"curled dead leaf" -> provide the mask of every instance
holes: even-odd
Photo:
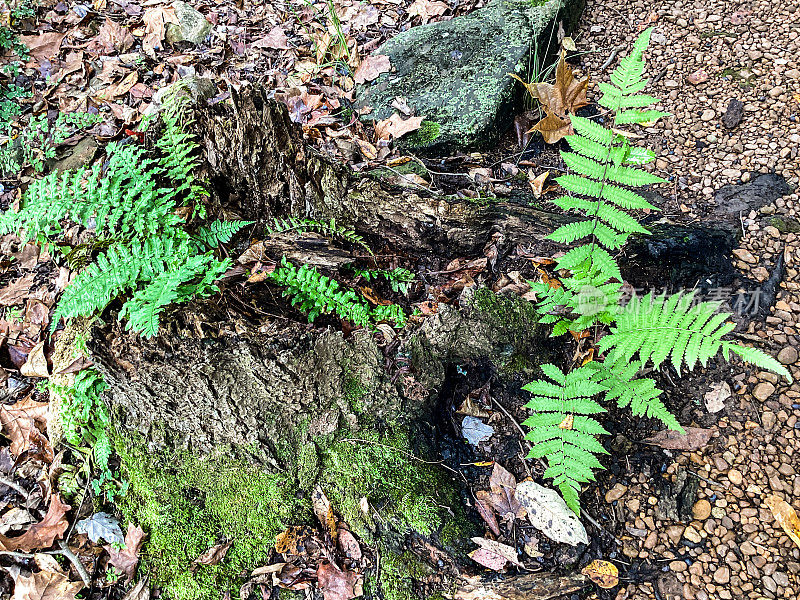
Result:
[[[765,499],[765,503],[772,513],[776,521],[795,544],[800,548],[800,520],[794,508],[787,502],[775,494],[771,494]]]
[[[594,560],[580,572],[585,575],[600,587],[604,589],[610,589],[616,587],[619,583],[619,572],[617,567],[611,562],[602,560]]]

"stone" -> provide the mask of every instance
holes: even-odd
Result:
[[[778,174],[766,173],[754,177],[744,184],[728,184],[720,188],[714,195],[716,206],[714,210],[715,214],[724,215],[736,215],[737,219],[740,213],[748,213],[752,210],[757,210],[792,192],[785,178]]]
[[[701,120],[705,122],[711,121],[711,120],[715,118],[716,114],[714,110],[710,109],[707,109],[702,112],[701,116]]]
[[[204,102],[214,96],[217,90],[216,85],[212,79],[204,77],[194,76],[190,76],[179,80],[169,85],[159,89],[153,96],[151,105],[144,112],[145,116],[157,113],[166,97],[170,94],[183,95],[187,96],[190,101],[195,104]]]
[[[185,41],[197,45],[201,44],[211,31],[212,25],[204,15],[191,6],[180,0],[175,0],[173,7],[177,18],[179,22],[177,25],[173,23],[168,23],[166,31],[166,40],[172,44]]]
[[[82,167],[91,163],[94,158],[98,148],[98,145],[93,135],[89,135],[78,142],[72,149],[68,155],[56,161],[52,167],[55,172],[62,172]]]
[[[730,580],[730,568],[726,566],[721,566],[714,572],[713,579],[715,583],[722,585],[727,584]]]
[[[701,521],[706,520],[711,514],[712,507],[709,501],[705,499],[697,500],[692,509],[692,514],[694,519]]]
[[[422,129],[400,139],[401,145],[418,150],[490,146],[511,122],[515,101],[523,91],[522,86],[507,74],[512,73],[523,75],[531,55],[531,42],[543,44],[540,54],[544,55],[554,20],[561,21],[569,34],[583,8],[584,0],[548,0],[544,3],[492,0],[485,7],[447,21],[413,27],[395,36],[375,51],[376,55],[388,55],[393,69],[356,89],[356,108],[373,107],[369,113],[362,115],[362,120],[379,121],[389,117],[396,111],[391,105],[397,96],[404,97],[417,116],[424,117]]]
[[[739,470],[735,469],[731,469],[727,474],[729,480],[731,484],[737,486],[741,485],[743,479],[743,475]]]
[[[729,129],[733,129],[740,124],[743,118],[744,110],[744,104],[739,100],[734,98],[730,100],[724,114],[721,119],[723,126]]]
[[[766,382],[761,382],[754,388],[753,393],[754,397],[760,401],[764,401],[768,398],[774,393],[776,388],[772,383]]]
[[[777,358],[782,364],[787,365],[795,364],[798,360],[798,351],[796,347],[790,346],[786,346],[778,354]]]
[[[670,570],[677,573],[683,572],[687,570],[688,566],[684,561],[676,560],[669,563]]]
[[[684,530],[683,537],[691,542],[696,543],[702,543],[702,537],[699,531],[693,527],[689,526]]]
[[[757,262],[754,256],[747,250],[743,248],[738,248],[733,250],[733,254],[744,262],[752,264]]]
[[[626,493],[628,488],[624,485],[620,483],[616,483],[605,495],[605,501],[609,504],[618,500]]]

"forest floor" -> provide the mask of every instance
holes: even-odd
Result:
[[[741,213],[742,245],[734,251],[734,265],[754,281],[766,282],[783,254],[785,273],[766,319],[755,319],[738,332],[740,340],[758,344],[800,376],[800,4],[770,0],[659,3],[588,0],[568,61],[576,71],[603,81],[618,59],[605,64],[611,54],[623,55],[643,27],[655,27],[646,67],[653,83],[649,92],[672,114],[643,131],[642,143],[657,151],[656,172],[672,183],[660,191],[668,200],[663,213],[683,223],[712,222],[723,185],[746,183],[758,173],[782,174],[794,191],[754,212]],[[344,24],[345,44],[332,27],[327,2],[235,3],[225,1],[191,3],[214,25],[202,45],[164,43],[165,23],[175,16],[163,11],[170,3],[96,0],[92,7],[70,2],[40,2],[35,19],[23,21],[32,53],[17,83],[34,91],[14,125],[24,128],[32,113],[101,111],[103,122],[91,129],[88,137],[77,131],[62,146],[72,146],[78,151],[66,160],[71,166],[95,157],[99,144],[131,136],[157,90],[185,76],[211,76],[216,85],[211,102],[226,102],[231,90],[250,80],[275,90],[311,144],[359,170],[401,163],[405,157],[372,128],[345,117],[341,108],[353,100],[353,78],[333,63],[344,60],[357,74],[360,62],[384,41],[406,27],[465,14],[484,3],[390,0],[374,3],[336,2],[337,18]],[[606,532],[586,527],[607,543],[593,546],[594,557],[614,561],[622,572],[621,585],[612,591],[588,590],[604,600],[796,598],[800,589],[800,549],[776,522],[764,499],[771,493],[800,508],[800,382],[788,385],[771,374],[718,365],[666,391],[684,426],[697,426],[711,435],[690,451],[671,451],[642,444],[620,426],[607,473],[584,494],[584,504]],[[31,447],[32,427],[12,429],[21,413],[46,432],[42,400],[47,396],[33,382],[50,374],[51,345],[46,343],[51,308],[72,273],[30,244],[20,247],[16,236],[3,237],[1,306],[7,307],[2,324],[8,351],[3,357],[8,406],[2,421],[12,446],[0,450],[4,507],[0,533],[19,535],[54,505],[53,472],[76,472],[76,465],[61,465],[44,434]],[[407,184],[474,197],[506,185],[509,165],[522,158],[532,177],[559,166],[557,152],[536,140],[537,152],[523,155],[512,131],[487,153],[462,153],[433,163],[425,179],[410,179]],[[450,264],[428,262],[428,287],[418,286],[411,300],[426,315],[439,303],[452,302],[464,288],[487,281],[497,292],[517,285],[520,273],[489,277],[485,257],[463,257]],[[3,181],[0,198],[5,209],[35,174],[28,165],[18,178]],[[89,567],[104,551],[76,533],[70,544]],[[51,544],[68,527],[64,511],[55,510],[48,530]],[[4,593],[19,574],[4,555]],[[130,569],[142,540],[130,540],[132,554],[115,559]],[[69,523],[91,516],[91,503],[81,501]],[[506,466],[521,480],[527,471],[517,455]],[[495,423],[498,433],[521,444],[515,428]],[[718,299],[733,300],[737,292],[733,287],[717,289]],[[479,390],[484,381],[465,381],[459,394]],[[522,405],[508,406],[519,421],[525,419]],[[499,461],[490,443],[481,457]],[[556,554],[545,556],[544,567],[559,563]],[[433,173],[436,164],[450,172],[445,177]]]

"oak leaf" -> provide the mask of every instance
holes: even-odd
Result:
[[[360,577],[357,573],[350,571],[343,571],[330,562],[322,562],[317,569],[318,588],[322,591],[324,600],[350,600],[361,595]]]
[[[354,83],[361,84],[375,79],[381,74],[391,71],[391,64],[389,56],[385,55],[369,55],[363,60],[354,73]]]
[[[28,577],[20,575],[16,578],[12,600],[74,600],[77,592],[84,586],[80,583],[70,582],[64,574],[47,571],[40,571]]]
[[[42,429],[46,428],[49,408],[49,404],[35,401],[27,398],[10,405],[0,405],[0,422],[5,433],[11,440],[10,453],[17,458],[28,449],[32,437],[32,431],[38,427]]]
[[[30,529],[20,536],[11,538],[0,534],[0,546],[5,551],[17,551],[30,552],[34,550],[50,548],[58,538],[62,537],[69,524],[65,516],[66,512],[72,509],[70,505],[62,503],[58,495],[54,493],[51,497],[50,505],[47,513],[42,521],[33,525]]]
[[[700,449],[707,445],[713,434],[713,430],[694,427],[684,427],[684,433],[674,430],[663,430],[650,437],[643,440],[644,443],[651,444],[666,449],[673,450],[692,451]]]
[[[109,560],[110,564],[128,577],[129,581],[133,580],[139,560],[139,553],[145,537],[144,531],[137,525],[129,524],[125,539],[125,547],[120,550],[116,549],[110,545],[105,547],[110,556]]]
[[[176,25],[180,24],[173,8],[153,7],[146,10],[143,18],[143,22],[146,26],[144,38],[142,40],[142,50],[151,57],[155,57],[155,50],[163,49],[163,41],[165,37],[167,24],[172,23]]]
[[[408,133],[419,129],[423,120],[423,116],[415,117],[411,117],[405,120],[396,112],[390,118],[376,122],[375,129],[377,137],[382,140],[397,139]]]

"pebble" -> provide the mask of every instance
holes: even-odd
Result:
[[[716,116],[715,110],[707,109],[702,112],[701,119],[702,121],[707,122],[713,120]]]
[[[726,111],[721,120],[724,126],[729,129],[733,129],[741,123],[744,113],[744,104],[739,100],[734,98],[729,101]]]
[[[772,383],[767,382],[764,382],[757,384],[753,391],[753,394],[755,398],[761,401],[765,401],[774,393],[776,388]]]
[[[739,470],[735,469],[731,469],[727,475],[729,480],[732,485],[738,486],[742,484],[743,480],[743,475]]]
[[[606,492],[605,497],[605,501],[610,504],[618,500],[627,492],[628,488],[624,485],[620,483],[616,483],[611,489]]]
[[[798,360],[798,351],[796,347],[790,346],[786,346],[778,354],[777,358],[782,364],[786,365],[795,364]]]
[[[705,499],[697,500],[692,509],[692,514],[695,519],[701,521],[706,520],[711,514],[712,507],[709,501]]]
[[[727,566],[721,566],[714,572],[713,579],[715,583],[722,585],[729,583],[730,579],[730,568]]]

